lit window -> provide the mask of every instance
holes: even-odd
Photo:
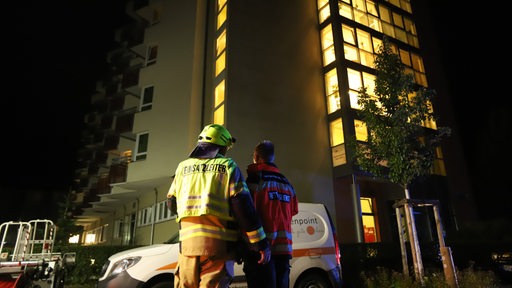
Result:
[[[340,100],[338,82],[337,71],[336,69],[332,69],[332,70],[326,73],[324,77],[325,78],[325,82],[327,97],[328,113],[331,113],[340,109],[341,109],[341,105]]]
[[[342,124],[341,118],[338,118],[330,123],[331,139],[331,146],[336,146],[344,143],[343,125]]]
[[[323,59],[323,65],[326,66],[336,60],[335,59],[334,43],[331,25],[328,25],[322,30],[321,35],[321,39]]]
[[[329,1],[327,0],[318,0],[317,3],[319,11],[319,23],[321,23],[325,21],[330,15],[329,5]]]
[[[354,124],[356,137],[356,140],[366,142],[368,138],[368,134],[367,130],[366,125],[363,121],[358,120],[354,120]]]
[[[371,243],[379,241],[378,228],[376,222],[376,210],[374,206],[373,199],[364,197],[361,197],[360,200],[362,217],[362,221],[364,232],[364,239],[365,243]]]
[[[218,6],[222,8],[218,14],[217,19],[217,29],[218,29],[223,25],[227,18],[227,5],[222,6],[224,7]]]
[[[224,117],[225,113],[224,109],[224,105],[220,105],[219,107],[215,109],[214,114],[214,123],[217,124],[224,125]]]
[[[331,149],[333,165],[335,167],[341,165],[346,164],[346,154],[344,142],[344,135],[343,130],[342,119],[338,118],[330,123],[330,133]]]
[[[225,58],[225,52],[223,52],[217,59],[216,61],[215,74],[217,77],[225,68],[226,61]]]
[[[225,50],[226,46],[226,31],[224,30],[218,37],[216,41],[216,55],[218,55]]]
[[[223,80],[216,86],[214,94],[215,92],[214,107],[220,106],[219,105],[224,102],[225,92],[225,80]]]

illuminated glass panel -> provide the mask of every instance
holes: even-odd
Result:
[[[388,23],[391,23],[391,16],[390,12],[388,8],[382,5],[379,6],[380,18],[381,20]]]
[[[216,41],[216,54],[217,56],[222,52],[225,50],[226,46],[226,31],[224,30],[218,37]]]
[[[344,142],[343,129],[341,118],[338,118],[330,123],[330,130],[331,150],[332,156],[333,166],[337,166],[341,165],[346,164],[346,155]]]
[[[368,20],[368,27],[372,28],[372,29],[377,31],[382,32],[382,28],[380,19],[377,17],[369,15]]]
[[[339,5],[339,12],[340,16],[346,17],[347,18],[353,20],[353,17],[352,8],[350,5],[343,3],[340,2]]]
[[[347,25],[342,24],[342,31],[343,41],[347,43],[349,43],[353,45],[356,45],[355,35],[354,28],[351,27]]]
[[[367,0],[366,3],[367,12],[370,14],[375,15],[373,16],[378,16],[377,9],[377,5],[372,1]]]
[[[344,143],[343,125],[342,124],[341,117],[330,122],[331,140],[331,147],[336,146]]]
[[[224,103],[223,102],[225,98],[225,80],[222,80],[215,88],[214,103],[214,107],[216,107],[222,103]]]
[[[223,7],[227,2],[227,0],[218,0],[218,3],[217,1],[219,9],[223,8]]]
[[[422,59],[420,56],[414,53],[411,53],[412,63],[412,67],[416,70],[420,72],[425,72],[425,71]]]
[[[323,30],[322,28],[321,37],[321,41],[323,53],[323,61],[324,61],[323,65],[326,66],[336,60],[335,56],[334,43],[332,31],[332,27],[329,23]]]
[[[410,13],[412,13],[412,10],[411,5],[409,0],[401,0],[400,3],[400,7],[404,10]]]
[[[361,75],[359,71],[353,69],[347,68],[347,73],[349,85],[349,88],[357,91],[358,90],[362,87],[362,84]]]
[[[358,103],[359,96],[358,92],[353,90],[349,90],[348,92],[350,100],[350,104],[351,108],[358,109],[360,110],[362,108]]]
[[[217,124],[224,125],[224,113],[225,115],[224,108],[225,104],[223,104],[216,109],[215,108],[214,115],[214,123]]]
[[[400,28],[404,28],[404,25],[402,17],[400,14],[393,12],[392,11],[393,21],[394,25],[400,27]]]
[[[364,122],[359,120],[354,120],[354,124],[356,137],[356,140],[366,142],[368,138],[368,135],[367,128]]]
[[[338,79],[337,74],[337,69],[333,69],[331,70],[325,74],[325,87],[327,95],[327,104],[328,112],[329,114],[337,110],[341,109],[341,105],[339,93]]]
[[[358,63],[360,63],[359,54],[359,52],[357,48],[349,44],[344,44],[344,55],[346,60],[349,60]]]
[[[227,18],[227,5],[225,5],[225,6],[221,8],[221,10],[217,16],[217,29],[218,29],[223,25]],[[221,7],[220,5],[219,7]]]
[[[367,32],[360,29],[357,29],[357,44],[358,48],[369,52],[373,52],[373,49],[370,34]]]
[[[411,33],[413,35],[417,35],[416,29],[414,24],[412,20],[406,17],[404,17],[404,23],[406,32]]]
[[[410,67],[412,66],[410,57],[409,52],[402,49],[399,49],[400,54],[399,55],[402,63]]]
[[[362,216],[362,222],[364,231],[364,239],[365,243],[371,243],[379,241],[378,231],[377,227],[374,207],[373,202],[371,198],[361,197],[360,200]]]
[[[215,70],[216,74],[214,75],[218,76],[225,68],[226,63],[225,58],[226,53],[223,52],[216,60],[216,68]]]
[[[353,7],[361,11],[366,12],[365,0],[352,0],[352,3]]]
[[[323,23],[330,15],[329,2],[328,0],[318,0],[317,3],[319,11],[319,23]]]
[[[375,57],[373,53],[362,50],[360,50],[360,63],[368,67],[374,68],[374,63]]]
[[[379,51],[381,46],[382,46],[382,40],[378,39],[379,38],[372,37],[373,48],[375,52],[378,52]]]
[[[355,9],[354,10],[354,20],[359,23],[365,26],[367,26],[369,25],[368,16],[365,12]]]
[[[364,72],[362,74],[363,80],[363,84],[367,89],[367,93],[370,95],[375,95],[375,83],[376,77],[375,75]]]

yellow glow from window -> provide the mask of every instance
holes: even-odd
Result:
[[[225,5],[221,10],[218,15],[217,18],[217,29],[218,29],[223,25],[227,18],[227,5]],[[221,7],[220,5],[219,7]]]
[[[360,141],[364,141],[366,142],[368,138],[367,128],[364,122],[359,120],[354,120],[354,124],[356,137],[356,140]]]
[[[216,55],[218,55],[225,50],[226,46],[226,32],[225,29],[217,39],[216,44]]]
[[[324,61],[323,65],[326,66],[334,61],[335,61],[334,44],[333,38],[332,29],[331,25],[328,25],[322,30],[321,35],[321,41],[323,53],[323,61]]]
[[[216,107],[222,103],[224,103],[223,102],[225,98],[225,80],[223,80],[216,86],[215,90],[215,94],[214,107]]]
[[[225,68],[225,54],[227,54],[223,52],[217,59],[216,62],[216,76],[222,72]]]
[[[214,123],[217,124],[224,125],[224,106],[226,105],[220,105],[214,112]]]
[[[358,109],[360,110],[362,108],[358,103],[359,96],[358,92],[351,90],[348,91],[348,92],[350,100],[350,104],[351,108]]]
[[[339,5],[339,13],[340,15],[349,19],[353,20],[352,8],[350,5],[343,3],[340,2]]]
[[[357,91],[358,90],[362,87],[361,73],[359,71],[352,69],[348,68],[347,71],[349,86],[349,88]]]
[[[342,33],[344,42],[349,43],[353,45],[356,45],[354,29],[351,27],[347,25],[342,25]]]
[[[362,74],[364,86],[367,88],[367,93],[370,95],[375,95],[375,82],[376,78],[375,75],[370,74],[365,72],[362,73]]]
[[[227,0],[219,0],[217,1],[219,9],[221,9],[227,2]]]
[[[372,213],[372,200],[371,198],[361,197],[361,201],[360,199],[361,205],[361,209],[362,213]]]
[[[365,197],[360,197],[360,201],[362,216],[362,222],[364,231],[364,238],[366,243],[377,242],[378,240],[375,213],[376,213],[373,206],[373,199]]]
[[[325,21],[330,15],[330,12],[328,2],[330,1],[324,0],[318,0],[317,3],[319,11],[319,23],[321,23]]]
[[[325,74],[325,81],[327,96],[328,113],[331,113],[340,109],[341,109],[341,105],[339,93],[338,79],[337,74],[337,69],[333,69],[331,70]]]
[[[331,142],[331,147],[344,143],[344,138],[343,127],[341,118],[338,118],[331,122],[330,122]]]
[[[344,47],[344,55],[346,60],[352,61],[358,63],[360,63],[359,57],[359,53],[357,48],[353,46],[348,44],[344,44],[343,49]]]

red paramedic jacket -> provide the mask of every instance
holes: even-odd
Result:
[[[257,163],[248,165],[246,182],[250,190],[257,213],[261,219],[263,228],[270,243],[273,255],[292,255],[292,236],[291,225],[292,217],[298,213],[298,201],[293,187],[286,177],[280,171],[274,163]]]

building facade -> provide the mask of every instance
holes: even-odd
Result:
[[[166,208],[165,201],[175,168],[193,149],[203,126],[210,123],[224,124],[238,141],[228,153],[243,170],[252,160],[252,150],[258,142],[266,138],[276,144],[276,163],[294,185],[300,202],[323,202],[333,214],[340,243],[360,243],[398,241],[395,202],[405,197],[403,189],[391,183],[366,177],[356,171],[349,160],[353,152],[345,143],[351,136],[361,140],[365,134],[364,123],[355,117],[359,87],[366,86],[372,91],[375,79],[373,61],[383,38],[387,36],[418,85],[429,86],[411,2],[407,0],[372,1],[368,0],[266,1],[147,0],[128,1],[126,10],[133,20],[117,31],[116,40],[120,45],[108,55],[109,72],[97,85],[97,93],[91,96],[91,111],[87,116],[74,190],[75,222],[85,227],[80,242],[87,244],[150,244],[163,242],[178,229],[175,218]],[[460,183],[464,179],[450,176],[460,162],[454,154],[438,149],[431,177],[411,186],[411,198],[439,200],[446,229],[457,229],[457,222],[472,218],[472,202]],[[428,209],[416,208],[419,231],[432,231],[432,214]],[[432,237],[429,232],[421,232],[424,240]],[[426,128],[435,129],[437,123],[426,123]]]

